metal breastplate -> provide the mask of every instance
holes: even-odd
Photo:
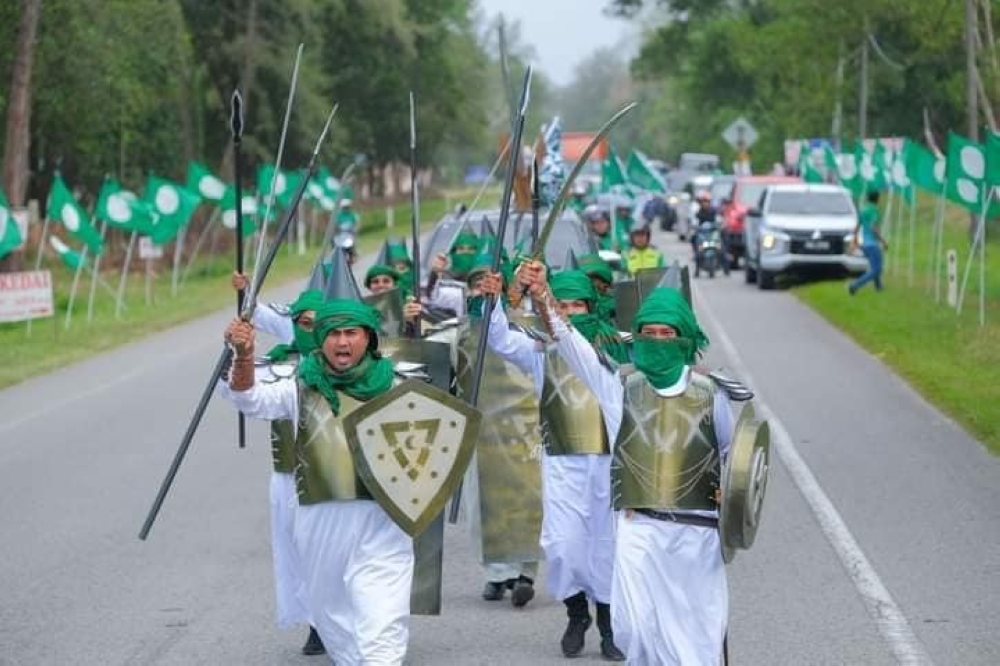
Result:
[[[544,440],[548,455],[606,454],[610,453],[608,438],[599,401],[584,383],[573,373],[554,347],[550,347],[545,353],[545,370],[542,396],[540,405]]]
[[[297,490],[300,504],[305,505],[335,500],[371,499],[370,495],[356,474],[353,457],[342,426],[342,417],[354,410],[362,403],[340,392],[340,416],[335,416],[326,399],[318,392],[304,387],[299,384],[299,428],[296,443],[297,464],[295,469]]]
[[[295,442],[295,431],[293,422],[289,420],[277,420],[271,422],[271,439],[273,468],[275,472],[284,473],[294,473],[296,463]]]
[[[675,397],[660,397],[641,373],[636,372],[625,378],[623,418],[616,443],[612,468],[612,480],[615,509],[646,508],[660,510],[716,510],[717,505],[714,499],[720,477],[720,462],[713,420],[714,386],[710,379],[691,373],[687,390]]]

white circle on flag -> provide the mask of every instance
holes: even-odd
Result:
[[[223,212],[222,217],[222,222],[225,228],[232,230],[236,228],[236,211],[232,209]]]
[[[225,195],[225,185],[221,180],[212,175],[204,175],[199,179],[198,186],[199,192],[206,198],[213,200],[219,200]]]
[[[124,223],[130,220],[132,216],[131,208],[126,197],[118,192],[109,196],[106,205],[107,212],[112,222],[120,223]]]
[[[983,154],[977,147],[971,146],[964,146],[960,152],[960,162],[963,172],[973,179],[977,180],[981,180],[985,173],[985,164]]]
[[[905,187],[909,186],[910,182],[905,166],[902,162],[898,161],[892,166],[892,178],[896,186],[901,187]]]
[[[330,198],[324,195],[320,200],[320,204],[323,209],[327,211],[333,211],[335,208],[335,202]]]
[[[870,181],[874,180],[875,174],[875,169],[869,156],[865,156],[862,160],[860,169],[862,177],[865,181]]]
[[[9,219],[9,215],[6,208],[0,206],[0,238],[4,238],[3,237],[6,231],[6,226]]]
[[[320,199],[324,193],[322,188],[319,184],[314,182],[309,182],[309,192],[311,196],[315,199]]]
[[[243,213],[251,215],[256,214],[258,209],[257,202],[255,198],[251,196],[247,196],[242,198],[242,204],[241,208]]]
[[[276,195],[280,195],[284,193],[286,189],[287,185],[287,180],[283,173],[279,172],[275,178],[274,193]]]
[[[71,232],[79,231],[81,222],[79,214],[75,208],[69,203],[65,203],[60,212],[60,216],[66,228]]]
[[[958,194],[965,202],[974,203],[978,200],[979,189],[973,181],[963,178],[959,178],[956,184]]]
[[[155,205],[159,212],[165,215],[171,215],[177,212],[180,203],[178,194],[175,188],[168,185],[163,185],[158,188],[155,197]]]
[[[337,190],[339,186],[339,183],[334,177],[330,176],[326,178],[325,185],[328,190],[333,191]]]
[[[851,180],[855,178],[857,174],[857,170],[854,158],[849,155],[843,155],[841,159],[838,162],[838,166],[841,177],[846,180]]]
[[[946,160],[943,158],[939,158],[935,163],[933,172],[935,180],[940,183],[944,181],[946,173]]]

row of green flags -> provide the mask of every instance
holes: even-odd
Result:
[[[605,193],[612,193],[630,197],[634,197],[638,191],[644,191],[662,194],[667,194],[667,185],[663,177],[651,163],[648,157],[638,150],[632,150],[629,154],[627,160],[623,163],[614,150],[609,148],[608,155],[602,162],[600,192]]]
[[[200,162],[190,162],[184,184],[153,175],[149,176],[141,197],[121,185],[115,178],[108,177],[103,181],[92,215],[79,203],[60,174],[55,174],[48,196],[46,215],[50,222],[61,224],[70,238],[82,244],[94,257],[102,254],[104,242],[98,227],[102,221],[110,227],[147,236],[158,246],[171,242],[188,223],[199,206],[207,202],[218,207],[223,225],[230,229],[236,229],[236,188],[220,179]],[[272,211],[288,207],[295,192],[301,183],[302,174],[283,170],[276,173],[273,165],[262,165],[257,169],[255,191],[242,197],[241,208],[244,215],[244,235],[256,232],[258,214],[262,214],[270,200]],[[343,184],[322,166],[307,186],[303,199],[328,212],[337,211],[340,199],[354,199],[351,187]],[[12,216],[8,201],[0,190],[0,259],[22,244],[21,233]],[[66,253],[53,245],[59,255],[65,259]]]
[[[852,192],[855,197],[862,197],[866,191],[893,191],[909,201],[913,200],[916,189],[924,190],[980,214],[986,198],[994,187],[1000,187],[1000,134],[988,131],[984,143],[978,143],[956,133],[949,133],[946,155],[939,156],[918,143],[906,138],[900,150],[894,151],[878,141],[870,152],[861,142],[856,145],[854,151],[837,153],[828,145],[823,147],[823,161],[827,173],[834,174],[841,184]],[[814,150],[803,142],[798,163],[800,175],[806,182],[824,182],[826,178],[814,159]],[[1000,211],[1000,205],[995,200],[987,213],[992,216]]]

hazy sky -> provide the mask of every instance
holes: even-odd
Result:
[[[612,46],[618,43],[626,36],[629,26],[627,21],[607,17],[601,11],[609,4],[608,0],[478,0],[480,6],[489,18],[501,12],[509,21],[518,20],[521,24],[523,41],[533,46],[537,53],[540,62],[533,63],[558,85],[568,84],[572,79],[574,68],[578,63],[600,46]]]

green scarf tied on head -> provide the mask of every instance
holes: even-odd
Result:
[[[364,283],[366,288],[370,288],[370,283],[373,278],[380,276],[388,276],[392,278],[395,284],[399,285],[400,276],[398,272],[393,268],[389,266],[380,264],[373,264],[368,270],[366,274]]]
[[[323,340],[333,331],[342,328],[361,327],[366,328],[372,336],[379,327],[379,312],[367,304],[345,299],[331,299],[318,308],[314,335],[317,348],[302,360],[298,368],[298,376],[304,385],[317,391],[325,397],[334,414],[339,415],[340,401],[337,391],[342,392],[357,400],[365,401],[383,393],[391,388],[394,375],[392,361],[368,350],[359,363],[343,372],[338,372],[331,368],[322,351]]]
[[[472,247],[478,250],[479,244],[478,238],[475,234],[464,231],[458,234],[455,239],[449,252],[451,263],[451,272],[461,279],[474,267],[476,259],[477,252],[460,254],[456,251],[459,246]]]
[[[709,340],[700,327],[692,310],[681,292],[674,288],[660,287],[655,289],[645,298],[634,319],[632,332],[636,335],[633,347],[635,365],[657,389],[677,383],[685,366],[693,364],[699,352],[708,346]],[[647,324],[669,325],[677,331],[678,338],[666,340],[644,338],[640,334],[642,327]]]
[[[628,352],[617,331],[597,309],[599,298],[588,276],[581,270],[570,270],[557,273],[550,278],[550,287],[556,299],[562,301],[585,301],[590,309],[589,313],[570,315],[570,322],[586,339],[604,353],[620,364],[628,361]]]
[[[312,352],[316,347],[315,339],[311,331],[306,331],[299,327],[296,320],[304,311],[318,311],[324,301],[322,292],[318,290],[304,290],[296,300],[289,304],[289,313],[293,320],[293,344],[279,344],[274,347],[265,355],[271,362],[282,362],[287,360],[291,354],[298,354],[305,356]]]
[[[581,270],[589,276],[597,277],[609,284],[613,284],[614,280],[613,270],[610,265],[597,254],[584,254],[576,257]]]

